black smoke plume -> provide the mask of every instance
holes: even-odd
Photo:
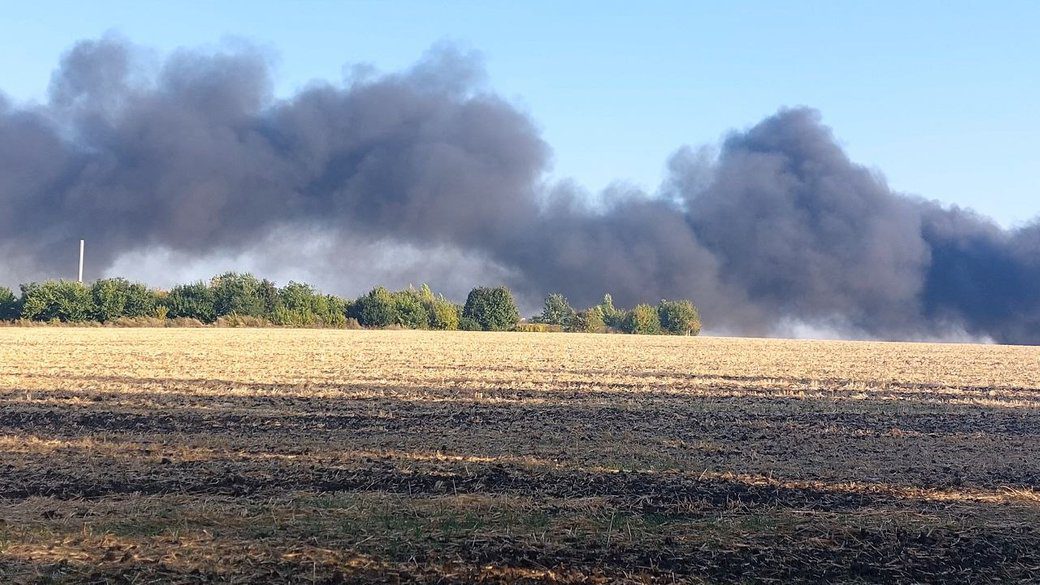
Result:
[[[64,275],[75,239],[89,239],[92,264],[104,268],[136,253],[158,249],[188,257],[238,254],[279,236],[283,250],[316,237],[333,243],[317,261],[341,289],[375,284],[353,282],[342,257],[377,246],[429,252],[440,283],[491,275],[506,279],[531,306],[548,291],[561,291],[581,306],[597,302],[609,290],[619,303],[653,302],[663,297],[694,297],[713,331],[775,335],[800,324],[875,338],[939,338],[958,335],[1022,343],[1040,343],[1040,225],[1008,231],[971,212],[893,193],[879,175],[850,161],[812,109],[783,110],[746,131],[732,133],[715,151],[681,148],[669,162],[669,179],[654,195],[618,187],[595,200],[569,184],[546,184],[551,152],[526,114],[484,88],[479,61],[450,47],[435,48],[411,69],[393,75],[355,75],[342,85],[315,84],[288,99],[274,98],[268,62],[256,51],[178,52],[152,68],[143,52],[116,38],[76,44],[55,72],[46,104],[19,105],[0,99],[0,282]]]

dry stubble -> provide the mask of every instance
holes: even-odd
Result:
[[[0,573],[17,582],[130,582],[549,581],[651,581],[735,579],[905,581],[996,581],[1028,578],[1040,569],[1040,441],[1040,349],[1020,347],[586,335],[392,331],[17,329],[0,330]]]

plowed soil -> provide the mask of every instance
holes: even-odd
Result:
[[[0,583],[197,583],[742,582],[1040,582],[1040,349],[1002,346],[833,342],[603,335],[372,331],[0,328]]]

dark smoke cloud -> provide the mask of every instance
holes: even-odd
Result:
[[[690,225],[702,243],[719,259],[723,280],[746,292],[751,302],[774,315],[789,315],[808,320],[839,319],[856,328],[872,332],[896,331],[908,319],[914,319],[929,257],[928,245],[923,241],[915,202],[894,195],[878,177],[849,161],[812,110],[790,110],[769,118],[746,132],[728,137],[711,169],[697,171],[709,177],[705,186],[690,189],[681,178],[693,168],[680,152],[671,165],[678,181],[678,194],[684,201]]]
[[[399,265],[404,278],[426,279],[454,291],[478,278],[509,281],[530,308],[547,292],[559,289],[580,305],[596,303],[607,290],[623,305],[679,296],[694,297],[713,331],[776,335],[795,324],[823,327],[856,337],[929,338],[963,335],[1009,342],[1040,343],[1040,225],[1007,231],[968,211],[894,194],[879,175],[851,162],[812,109],[785,110],[723,141],[717,150],[681,148],[669,162],[669,179],[654,195],[619,187],[594,200],[571,184],[545,184],[551,153],[529,117],[484,88],[480,61],[449,46],[435,48],[410,70],[386,76],[360,72],[341,86],[316,84],[287,99],[274,98],[267,60],[257,50],[181,51],[152,66],[145,52],[113,37],[78,44],[63,58],[43,105],[18,105],[0,98],[0,282],[66,275],[75,239],[88,238],[92,266],[110,270],[150,264],[143,258],[194,259],[201,265],[254,266],[308,276],[341,292],[358,293]]]

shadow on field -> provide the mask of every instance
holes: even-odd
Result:
[[[547,389],[497,389],[487,378],[453,377],[426,383],[410,380],[301,384],[99,376],[62,378],[63,390],[0,389],[0,512],[20,506],[24,517],[0,527],[0,576],[27,575],[27,582],[287,582],[291,583],[528,581],[581,582],[760,579],[782,581],[971,582],[1033,580],[1040,565],[1040,482],[1037,408],[1000,402],[985,389],[913,386],[794,395],[766,391],[778,378],[697,375],[689,393],[648,372],[645,381],[610,394],[594,384],[560,382]],[[369,533],[305,499],[386,496],[400,504]],[[156,533],[93,536],[87,528],[105,525],[143,502],[159,506]],[[539,522],[505,520],[492,531],[464,507],[480,498],[491,516],[512,505]],[[226,519],[194,512],[163,498],[223,502],[234,509]],[[433,518],[448,499],[464,509],[449,522]],[[197,535],[232,548],[226,555]],[[821,381],[789,379],[782,384],[811,385]],[[501,369],[515,380],[524,370]],[[264,512],[245,517],[252,505]],[[1030,395],[1036,389],[1004,389]]]
[[[938,511],[953,507],[996,504],[1023,498],[1035,504],[1040,499],[1030,490],[1040,484],[1040,477],[1021,478],[1020,492],[1010,491],[1006,481],[998,489],[942,487],[930,489],[864,482],[795,481],[720,473],[649,472],[600,470],[536,461],[525,464],[503,463],[491,458],[455,459],[433,454],[396,453],[384,456],[360,456],[351,461],[327,461],[294,456],[253,455],[233,452],[189,453],[187,458],[178,457],[175,450],[164,451],[161,459],[151,448],[125,452],[116,457],[96,457],[89,445],[39,453],[20,453],[19,465],[8,465],[4,481],[0,485],[0,498],[16,499],[36,497],[101,499],[122,495],[158,495],[181,494],[241,497],[263,497],[288,492],[329,493],[385,492],[418,497],[471,494],[496,494],[554,500],[605,498],[618,508],[640,513],[697,518],[722,510],[768,507],[817,512],[899,508],[923,511]]]
[[[435,381],[419,376],[416,380],[284,383],[249,382],[214,379],[152,378],[116,376],[50,376],[32,375],[28,377],[58,379],[71,388],[63,395],[101,402],[130,400],[136,395],[146,395],[150,401],[242,408],[318,405],[329,406],[343,400],[365,404],[386,403],[403,407],[407,405],[434,410],[447,402],[504,409],[571,409],[575,406],[606,408],[603,392],[593,383],[555,382],[551,388],[536,389],[495,388],[493,381],[478,377],[457,377]],[[742,412],[762,411],[763,416],[787,417],[792,410],[821,419],[842,410],[899,416],[909,414],[908,409],[919,408],[914,417],[944,419],[906,430],[926,432],[964,432],[957,427],[957,413],[990,415],[997,426],[983,431],[1017,433],[1029,430],[1018,424],[1001,429],[1001,421],[1021,419],[1032,420],[1040,411],[1040,389],[893,383],[879,382],[866,393],[859,383],[847,389],[840,380],[825,381],[796,378],[729,376],[692,376],[688,379],[764,383],[793,383],[817,387],[817,394],[785,393],[768,386],[712,385],[678,389],[659,381],[653,384],[611,382],[605,385],[627,395],[623,401],[612,395],[609,400],[617,411],[671,408],[721,402]],[[10,402],[33,392],[27,388],[9,387],[0,389]],[[119,385],[117,390],[92,389],[98,385]],[[48,390],[45,396],[62,396],[62,391]],[[727,416],[724,408],[715,415]],[[332,394],[314,396],[318,391]],[[516,378],[503,377],[503,383]],[[80,384],[91,389],[81,391]]]
[[[732,431],[726,438],[738,441],[792,429],[810,433],[819,428],[873,436],[894,433],[959,436],[970,434],[1005,435],[1022,438],[1040,437],[1040,416],[1032,409],[990,408],[967,404],[929,404],[927,409],[895,409],[891,401],[862,398],[845,407],[827,399],[734,397],[730,409],[714,397],[711,410],[702,406],[709,399],[672,395],[608,404],[594,397],[513,403],[481,400],[431,401],[383,397],[318,399],[293,397],[200,397],[189,392],[166,391],[162,396],[140,404],[121,392],[99,392],[94,400],[84,401],[74,394],[64,398],[59,392],[47,392],[46,398],[53,401],[67,398],[81,402],[76,409],[40,409],[17,390],[0,416],[0,428],[32,430],[162,432],[200,432],[217,430],[246,433],[265,433],[278,426],[307,430],[399,431],[434,426],[443,430],[502,427],[529,424],[538,429],[550,425],[568,432],[567,422],[594,422],[597,429],[651,429],[667,431],[670,426],[681,426],[690,431],[707,431],[724,425]]]
[[[60,551],[38,550],[15,539],[0,555],[0,574],[32,576],[27,582],[162,583],[264,582],[281,583],[421,582],[426,583],[517,582],[581,583],[614,581],[664,583],[690,579],[735,582],[754,574],[756,581],[910,583],[933,582],[969,583],[1031,581],[1040,562],[1040,539],[1035,529],[1026,525],[984,526],[930,526],[926,524],[862,522],[853,517],[813,516],[781,522],[770,516],[744,516],[733,523],[688,525],[663,523],[656,531],[625,539],[621,524],[616,543],[599,532],[556,531],[553,536],[488,534],[477,528],[445,538],[443,533],[410,534],[404,546],[357,554],[372,547],[370,539],[331,537],[317,544],[289,544],[285,541],[252,542],[226,529],[218,541],[188,537],[121,538],[99,541],[69,528],[59,529],[49,537],[64,544]],[[403,534],[381,533],[383,539],[394,540]]]
[[[435,468],[400,469],[391,462],[372,462],[355,469],[320,468],[283,462],[186,461],[159,464],[114,462],[92,469],[77,465],[63,470],[53,466],[41,474],[36,470],[12,470],[0,488],[0,497],[13,499],[41,496],[63,499],[102,498],[124,494],[156,495],[173,494],[203,494],[240,497],[264,496],[284,492],[338,493],[375,491],[420,496],[475,494],[498,494],[556,499],[607,498],[622,508],[648,513],[699,516],[718,509],[765,506],[824,511],[892,506],[908,498],[878,488],[870,491],[841,486],[792,487],[770,482],[753,483],[736,479],[700,478],[674,473],[659,473],[526,470],[495,464],[440,465]],[[921,500],[914,503],[940,509],[948,504]]]
[[[293,463],[272,461],[286,455],[318,467],[358,467],[358,463],[331,460],[323,455],[355,451],[420,450],[494,459],[510,454],[550,461],[553,471],[595,468],[685,472],[697,476],[706,470],[838,483],[856,481],[897,487],[1034,489],[1040,486],[1036,440],[1040,435],[1040,418],[1034,408],[918,401],[916,393],[894,400],[872,396],[837,401],[828,396],[785,396],[749,394],[695,395],[670,392],[644,392],[606,399],[596,391],[502,391],[400,385],[375,389],[363,383],[317,385],[332,395],[316,395],[308,385],[129,377],[88,376],[64,380],[69,389],[30,393],[14,388],[0,389],[0,433],[10,437],[77,438],[151,442],[177,464],[179,448],[220,442],[225,450],[234,447],[243,461],[223,461],[231,469],[270,455],[267,469],[292,478]],[[142,481],[155,474],[160,487],[126,489],[162,493],[183,480],[163,476],[168,470],[143,458],[133,464],[115,459],[104,463]],[[211,480],[220,486],[222,472],[214,469]],[[182,462],[187,465],[217,465],[217,455],[212,462]],[[312,489],[315,479],[301,482],[301,489]],[[108,384],[128,387],[128,392],[105,388]],[[261,488],[238,487],[244,494]],[[8,480],[8,490],[21,490]]]

